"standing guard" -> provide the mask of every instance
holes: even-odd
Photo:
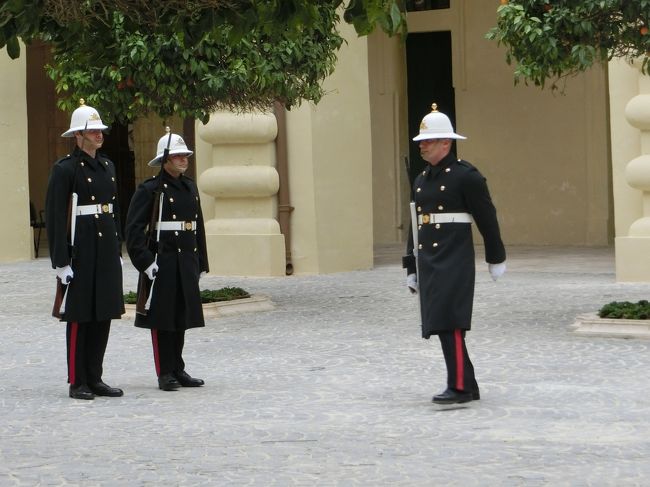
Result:
[[[83,98],[80,105],[72,114],[70,128],[62,136],[75,138],[76,145],[72,153],[56,162],[51,170],[46,197],[46,226],[51,261],[57,275],[57,297],[52,314],[66,322],[69,397],[90,400],[97,396],[121,397],[124,391],[109,386],[102,381],[103,360],[108,340],[111,320],[120,318],[124,311],[122,281],[120,212],[118,203],[115,166],[110,160],[97,152],[103,144],[103,130],[108,128],[102,122],[97,110],[84,104]]]
[[[159,175],[145,181],[137,188],[129,207],[126,226],[127,247],[132,263],[141,273],[137,292],[149,295],[138,297],[140,302],[147,303],[136,313],[135,326],[151,329],[154,359],[159,388],[165,391],[171,391],[181,387],[198,387],[204,384],[203,380],[191,377],[185,370],[185,363],[182,356],[186,329],[205,326],[198,279],[208,270],[208,263],[204,225],[198,190],[195,182],[184,174],[188,167],[188,158],[193,152],[189,150],[181,136],[169,133],[159,140],[156,157],[148,163],[150,167],[161,166]],[[152,282],[148,286],[140,285],[145,278]]]
[[[419,133],[413,140],[419,142],[421,156],[429,165],[416,177],[413,185],[414,219],[403,265],[407,270],[407,286],[414,293],[419,293],[423,338],[429,339],[431,335],[439,335],[447,370],[447,389],[431,399],[437,404],[463,403],[480,399],[479,389],[465,343],[465,334],[471,327],[475,277],[475,258],[471,225],[473,220],[482,236],[485,246],[485,256],[492,279],[496,281],[505,271],[505,249],[501,239],[496,211],[491,199],[485,179],[479,171],[467,161],[456,159],[451,152],[452,139],[466,139],[455,133],[448,117],[433,104],[433,111],[423,118]]]

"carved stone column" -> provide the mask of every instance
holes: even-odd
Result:
[[[197,180],[201,191],[214,201],[203,201],[206,221],[206,234],[211,272],[221,275],[280,276],[285,275],[285,258],[284,239],[277,220],[277,194],[279,186],[279,178],[275,166],[275,148],[274,143],[277,133],[276,118],[270,113],[256,113],[236,114],[228,112],[213,113],[207,125],[197,125],[197,134],[203,146],[212,147],[211,158],[203,158],[202,171]]]
[[[629,228],[627,236],[616,238],[616,249],[617,279],[621,281],[650,281],[650,226],[650,78],[638,70],[638,94],[630,99],[625,108],[625,118],[629,124],[639,130],[640,148],[640,154],[628,162],[625,168],[625,179],[630,186],[641,192],[641,205],[634,213],[634,220]]]

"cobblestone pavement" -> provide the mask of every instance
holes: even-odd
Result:
[[[650,341],[574,336],[570,327],[576,315],[597,310],[606,301],[647,299],[650,285],[615,283],[612,249],[510,248],[507,275],[495,284],[479,259],[474,319],[467,341],[481,387],[482,399],[465,407],[441,409],[430,402],[431,396],[445,387],[444,363],[437,340],[421,340],[415,299],[405,290],[398,249],[379,249],[375,270],[281,278],[225,278],[209,274],[201,283],[205,289],[236,285],[273,299],[275,310],[210,320],[205,328],[187,332],[185,355],[189,373],[206,380],[206,387],[167,392],[157,390],[149,336],[128,320],[114,321],[105,361],[105,381],[126,391],[124,397],[77,401],[67,397],[64,326],[50,317],[55,280],[48,259],[0,266],[2,348],[0,354],[0,486],[246,486],[337,485],[473,486],[650,485]],[[129,262],[125,263],[125,290],[135,289],[136,274]]]

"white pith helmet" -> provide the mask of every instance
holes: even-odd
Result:
[[[420,130],[418,135],[411,140],[418,141],[430,139],[465,139],[467,138],[454,132],[450,119],[444,114],[437,111],[437,104],[433,103],[432,106],[432,112],[426,115],[422,120],[420,126]]]
[[[65,137],[73,137],[75,131],[92,130],[103,130],[108,128],[102,121],[96,109],[85,105],[85,101],[82,97],[80,100],[80,106],[72,112],[71,119],[70,128],[60,136]]]
[[[157,146],[157,156],[149,162],[147,166],[153,167],[160,166],[165,149],[167,148],[169,142],[169,155],[174,155],[183,154],[189,156],[194,152],[188,149],[183,139],[180,135],[172,133],[170,138],[170,131],[169,127],[166,127],[166,134],[159,139]]]

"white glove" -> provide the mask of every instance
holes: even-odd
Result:
[[[159,268],[156,262],[154,261],[144,272],[150,280],[154,279],[157,273]]]
[[[199,279],[203,278],[207,273],[206,271],[202,271],[200,274]]]
[[[407,275],[407,279],[406,281],[408,289],[410,290],[412,294],[417,294],[418,291],[417,276],[416,274],[409,274]]]
[[[506,266],[505,261],[504,262],[496,264],[488,264],[488,269],[493,281],[495,281],[504,274],[506,270]]]
[[[57,276],[61,281],[63,284],[67,284],[73,279],[74,275],[74,273],[70,265],[68,265],[64,267],[56,267],[56,272]]]

